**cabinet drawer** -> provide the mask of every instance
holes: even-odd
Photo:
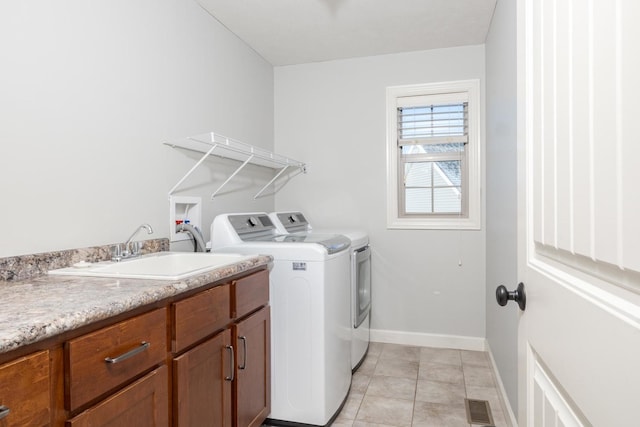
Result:
[[[226,284],[208,290],[186,299],[173,304],[172,352],[177,353],[194,343],[225,327],[231,321],[230,310],[230,285]]]
[[[72,411],[150,368],[164,362],[167,354],[167,340],[166,309],[159,309],[149,313],[132,318],[70,341],[66,344],[68,369],[67,386],[67,408]]]
[[[234,301],[232,312],[233,318],[240,318],[247,314],[264,305],[268,304],[269,300],[269,275],[268,270],[263,270],[249,276],[236,280],[232,282]]]
[[[67,427],[118,426],[155,427],[168,425],[168,379],[166,366],[162,366],[134,383],[66,422]]]
[[[0,405],[4,407],[0,413],[0,426],[4,427],[17,426],[39,426],[50,425],[50,364],[48,351],[42,351],[37,353],[24,357],[0,366]]]

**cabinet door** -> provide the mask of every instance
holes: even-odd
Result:
[[[43,351],[19,359],[0,366],[0,427],[21,426],[39,426],[50,425],[50,388],[49,351]]]
[[[234,357],[231,345],[231,333],[228,329],[173,360],[174,391],[173,414],[174,426],[181,427],[230,427],[232,423],[232,388]]]
[[[162,366],[149,374],[75,417],[67,422],[67,427],[89,427],[93,426],[114,427],[128,426],[143,427],[159,427],[168,425],[168,379],[166,366]]]
[[[237,353],[236,404],[234,412],[237,427],[259,427],[271,411],[270,404],[270,308],[267,306],[252,315],[234,325],[234,342],[237,349]]]

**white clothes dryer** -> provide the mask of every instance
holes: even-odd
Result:
[[[213,252],[272,255],[274,261],[270,269],[271,342],[271,411],[266,424],[278,425],[305,424],[324,426],[332,422],[345,402],[351,382],[350,343],[351,336],[349,300],[350,242],[345,236],[313,234],[287,235],[278,233],[275,226],[266,213],[219,214],[211,225],[211,243]]]
[[[351,326],[352,330],[351,349],[351,360],[352,370],[354,373],[363,361],[367,353],[370,340],[371,281],[371,250],[367,233],[363,230],[351,229],[342,229],[320,230],[313,228],[304,215],[300,212],[271,212],[269,216],[280,233],[301,234],[316,233],[327,234],[343,234],[351,240]]]

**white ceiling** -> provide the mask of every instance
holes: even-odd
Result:
[[[483,44],[490,24],[496,0],[197,0],[201,5],[219,21],[273,65],[287,65],[384,54],[468,45]]]

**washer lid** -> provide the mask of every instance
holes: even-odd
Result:
[[[316,244],[321,245],[326,248],[327,252],[331,254],[345,250],[350,247],[351,242],[348,238],[342,235],[330,234],[308,233],[297,233],[295,234],[271,235],[261,235],[243,238],[244,241],[262,242],[285,243]]]
[[[287,211],[283,212],[273,212],[268,215],[277,230],[278,234],[290,233],[291,234],[309,233],[334,234],[344,235],[350,239],[352,248],[357,249],[367,246],[369,242],[369,238],[367,232],[361,229],[341,228],[318,229],[311,226],[305,216],[300,211]]]
[[[353,249],[361,248],[369,244],[369,237],[366,231],[359,229],[339,228],[335,229],[331,228],[332,229],[314,229],[314,232],[329,234],[340,234],[345,236],[351,240],[351,244]]]

